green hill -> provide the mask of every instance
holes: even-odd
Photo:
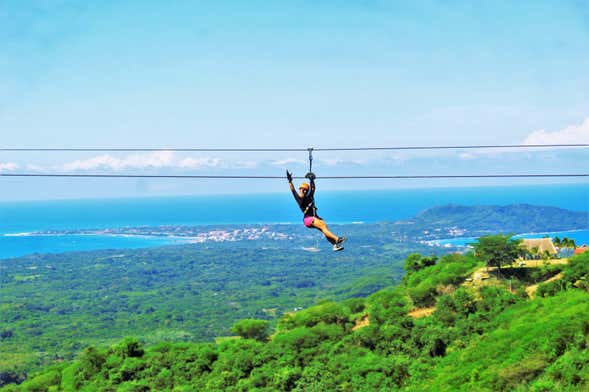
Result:
[[[568,265],[562,266],[562,279],[541,285],[535,299],[528,298],[516,274],[510,274],[511,282],[499,280],[495,285],[467,286],[461,283],[483,264],[472,255],[447,255],[438,260],[413,255],[406,265],[409,270],[404,282],[393,289],[382,290],[366,298],[355,298],[340,302],[323,302],[315,306],[282,316],[274,333],[269,337],[268,323],[251,320],[238,323],[234,330],[246,338],[225,340],[217,345],[201,343],[166,343],[144,347],[135,339],[127,339],[109,348],[88,348],[76,361],[60,363],[35,375],[19,386],[6,386],[3,391],[85,390],[140,391],[160,390],[195,391],[273,391],[278,390],[309,391],[457,391],[579,391],[589,389],[589,283],[589,253],[571,259]],[[412,318],[407,313],[419,304],[436,306],[432,316]]]
[[[474,237],[496,233],[521,233],[562,231],[578,229],[586,229],[589,218],[589,213],[572,211],[555,207],[524,204],[513,204],[503,206],[481,205],[472,206],[452,205],[447,205],[430,208],[421,212],[410,220],[397,222],[396,229],[402,233],[413,238],[432,239],[459,237]]]

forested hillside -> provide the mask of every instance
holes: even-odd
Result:
[[[583,211],[572,211],[555,207],[524,204],[513,204],[502,206],[490,206],[480,205],[474,206],[452,205],[438,206],[423,211],[410,220],[397,222],[397,229],[400,233],[413,238],[435,239],[456,237],[475,237],[497,233],[523,233],[546,232],[579,229],[587,229],[587,223],[589,219],[589,212]]]
[[[298,248],[264,248],[236,243],[175,246],[154,249],[82,252],[61,254],[34,255],[0,262],[0,387],[3,382],[3,374],[15,374],[22,378],[24,374],[56,361],[70,360],[87,346],[108,346],[131,334],[150,344],[166,341],[213,341],[214,337],[230,335],[233,323],[242,318],[266,319],[274,324],[283,313],[311,306],[324,299],[341,300],[352,297],[363,297],[388,286],[394,286],[402,277],[402,259],[410,252],[420,248],[391,241],[390,236],[377,239],[383,243],[371,242],[371,248],[348,249],[344,252],[308,252]]]
[[[288,232],[288,240],[263,239],[185,245],[139,250],[112,250],[56,254],[38,254],[0,261],[0,385],[11,382],[20,382],[51,364],[68,362],[89,347],[100,349],[118,344],[124,336],[132,336],[149,350],[156,344],[212,342],[232,334],[231,326],[241,319],[264,320],[273,332],[284,314],[298,312],[318,303],[364,297],[399,283],[403,274],[403,259],[413,252],[445,254],[449,249],[429,246],[418,241],[425,236],[444,237],[462,221],[461,229],[476,231],[493,222],[522,226],[510,218],[513,214],[541,229],[549,228],[557,218],[549,212],[559,213],[569,229],[580,218],[578,213],[529,206],[475,207],[446,206],[425,211],[410,222],[340,225],[335,228],[351,237],[345,252],[333,253],[318,233],[298,226],[274,225],[264,226],[268,232]],[[447,256],[437,262],[435,257],[414,256],[409,257],[405,282],[394,292],[402,292],[409,308],[422,308],[427,315],[446,290],[454,290],[481,261],[471,257]],[[537,271],[515,276],[523,282],[511,279],[514,290],[556,275],[557,271]],[[374,311],[365,310],[363,314],[346,315],[355,326],[356,319],[375,324],[370,316]],[[202,231],[221,230],[232,233],[233,227],[198,227]],[[538,289],[539,294],[555,288],[556,282]],[[362,302],[367,309],[372,302],[368,299]],[[458,257],[460,262],[449,262]]]
[[[64,362],[43,371],[19,386],[9,386],[3,390],[108,390],[131,391],[167,390],[230,391],[336,391],[389,390],[418,391],[433,390],[522,391],[587,390],[589,386],[589,284],[589,253],[571,259],[569,264],[555,268],[545,267],[543,271],[525,271],[520,268],[507,269],[487,284],[463,284],[483,263],[472,255],[448,255],[439,259],[414,255],[406,261],[407,276],[396,288],[380,291],[366,298],[355,298],[340,302],[324,302],[316,306],[284,315],[273,332],[265,321],[245,320],[234,325],[234,331],[242,337],[218,344],[184,343],[145,346],[137,340],[127,339],[109,348],[88,348],[75,362]],[[524,289],[530,275],[554,276],[558,271],[561,278],[541,285],[534,299],[530,299]],[[409,315],[410,310],[422,306],[436,306],[430,316],[415,318]]]

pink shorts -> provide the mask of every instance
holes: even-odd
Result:
[[[311,228],[313,224],[315,218],[311,216],[309,216],[304,218],[304,225],[309,228]]]

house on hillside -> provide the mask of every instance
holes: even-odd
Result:
[[[553,256],[557,255],[558,252],[551,238],[538,238],[534,239],[523,239],[521,245],[523,248],[527,249],[530,254],[533,258],[539,258],[545,255],[553,257]]]
[[[583,254],[581,253],[589,252],[589,246],[588,246],[585,244],[582,245],[582,246],[575,248],[574,253],[574,255]]]

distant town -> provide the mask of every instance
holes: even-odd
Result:
[[[278,231],[267,225],[241,228],[231,228],[221,229],[217,228],[178,226],[171,225],[169,226],[145,227],[129,227],[98,229],[66,230],[52,230],[33,233],[39,235],[97,235],[130,236],[169,237],[174,237],[185,240],[190,243],[223,242],[249,241],[264,240],[287,240],[292,238],[289,235]]]

